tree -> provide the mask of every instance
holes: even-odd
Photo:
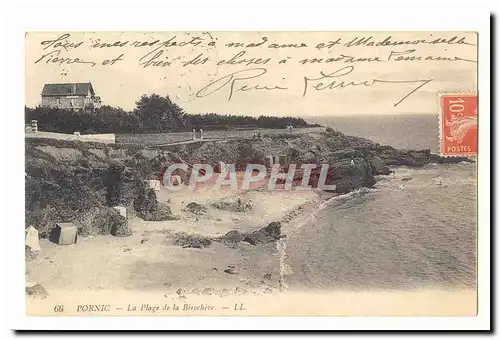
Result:
[[[156,94],[152,94],[150,95],[142,95],[139,101],[136,102],[136,107],[134,110],[134,114],[138,116],[141,122],[141,129],[148,131],[164,132],[171,131],[180,131],[186,127],[185,114],[182,108],[170,100],[169,96],[164,97]]]
[[[139,118],[135,115],[120,108],[117,108],[105,105],[96,111],[95,117],[102,119],[102,127],[100,131],[108,132],[123,133],[135,133],[139,131]]]

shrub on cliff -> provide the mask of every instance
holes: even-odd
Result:
[[[239,142],[237,149],[236,170],[245,170],[248,164],[264,164],[264,160],[265,156],[264,153],[254,148],[251,141],[247,140]]]
[[[128,226],[128,222],[123,216],[119,215],[119,217],[114,217],[112,220],[112,224],[111,229],[110,231],[111,235],[118,237],[125,237],[130,236],[133,234],[132,229]]]
[[[32,224],[38,229],[42,237],[47,237],[50,233],[50,229],[54,227],[56,222],[71,222],[81,217],[94,207],[100,207],[105,205],[104,193],[105,189],[101,181],[100,175],[93,168],[63,164],[65,163],[34,156],[36,158],[26,157],[26,181],[27,189],[26,193],[25,220],[28,225]]]
[[[142,218],[146,221],[158,221],[175,220],[180,219],[176,216],[172,215],[170,207],[163,203],[157,201],[156,194],[153,189],[145,188],[139,194],[134,201],[134,207],[138,217]]]
[[[131,230],[127,231],[128,227],[126,218],[120,215],[120,214],[117,210],[112,208],[107,207],[99,211],[99,212],[93,221],[94,228],[98,229],[98,233],[104,235],[111,234],[115,236],[120,236],[115,233],[122,234],[126,236],[131,235]]]
[[[78,233],[83,236],[96,235],[106,235],[111,234],[117,236],[129,236],[132,234],[132,230],[128,226],[128,222],[126,218],[121,215],[116,209],[102,206],[103,207],[94,207],[73,221],[78,228]]]
[[[121,162],[114,161],[109,166],[105,175],[106,197],[107,205],[111,207],[118,205],[128,207],[132,207],[134,200],[143,189],[144,183],[140,180],[138,171],[140,170],[125,165]]]
[[[157,199],[156,194],[153,189],[148,188],[144,188],[138,195],[134,201],[134,207],[136,212],[138,216],[146,220],[147,220],[147,217],[154,213],[157,208]]]

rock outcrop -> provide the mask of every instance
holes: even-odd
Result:
[[[267,226],[249,234],[244,234],[243,241],[247,242],[253,245],[262,244],[266,244],[278,240],[281,236],[281,222],[272,222]]]
[[[134,213],[134,202],[145,190],[144,180],[155,174],[159,165],[169,161],[169,152],[156,152],[144,153],[142,148],[135,145],[116,146],[98,143],[44,139],[27,139],[25,147],[26,154],[25,199],[25,223],[36,227],[42,237],[48,237],[56,222],[74,222],[80,235],[110,234],[113,227],[117,235],[127,235],[131,233],[121,224],[116,222],[116,211],[108,210],[117,205],[123,206]],[[158,203],[155,198],[156,205],[150,212],[149,219],[154,220],[175,219],[167,206]]]
[[[102,144],[98,143],[47,139],[26,139],[25,218],[26,226],[34,225],[42,237],[47,237],[55,222],[73,222],[78,226],[80,235],[111,233],[112,219],[106,209],[119,205],[147,221],[159,221],[179,218],[172,215],[169,206],[158,202],[154,191],[146,189],[144,179],[160,179],[165,167],[182,159],[192,164],[209,164],[214,167],[221,162],[234,165],[240,170],[250,163],[265,163],[265,155],[284,155],[295,164],[319,164],[311,173],[311,186],[318,185],[321,164],[329,164],[325,184],[334,184],[336,192],[344,193],[363,187],[370,187],[377,183],[374,176],[390,174],[389,166],[406,166],[417,167],[432,163],[447,163],[470,162],[467,158],[454,157],[444,158],[434,154],[429,150],[399,150],[389,146],[384,146],[365,139],[346,135],[327,128],[327,131],[300,135],[279,135],[267,136],[257,139],[210,143],[197,143],[181,145],[149,147],[136,144]],[[204,214],[206,207],[197,203],[190,203],[186,209],[196,214]],[[248,236],[249,242],[264,243],[270,235],[263,233]],[[301,181],[300,170],[293,179],[296,183]],[[219,208],[226,210],[234,207],[222,203]],[[115,228],[118,234],[130,232]],[[99,220],[106,220],[103,225],[95,222]]]
[[[26,295],[38,298],[44,299],[49,295],[45,288],[40,284],[38,283],[31,286],[27,286],[25,287],[25,291]]]

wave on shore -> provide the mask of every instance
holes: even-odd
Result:
[[[321,203],[313,210],[308,214],[299,218],[293,225],[294,229],[298,229],[302,228],[305,224],[309,223],[317,218],[319,214],[328,208],[332,207],[332,206],[346,202],[347,200],[363,196],[368,193],[376,192],[378,189],[370,188],[363,187],[346,194],[337,195],[330,198]]]

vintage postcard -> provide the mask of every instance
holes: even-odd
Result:
[[[31,32],[25,34],[25,239],[26,315],[35,316],[475,316],[477,312],[477,222],[478,98],[478,33],[470,31],[314,32]]]

